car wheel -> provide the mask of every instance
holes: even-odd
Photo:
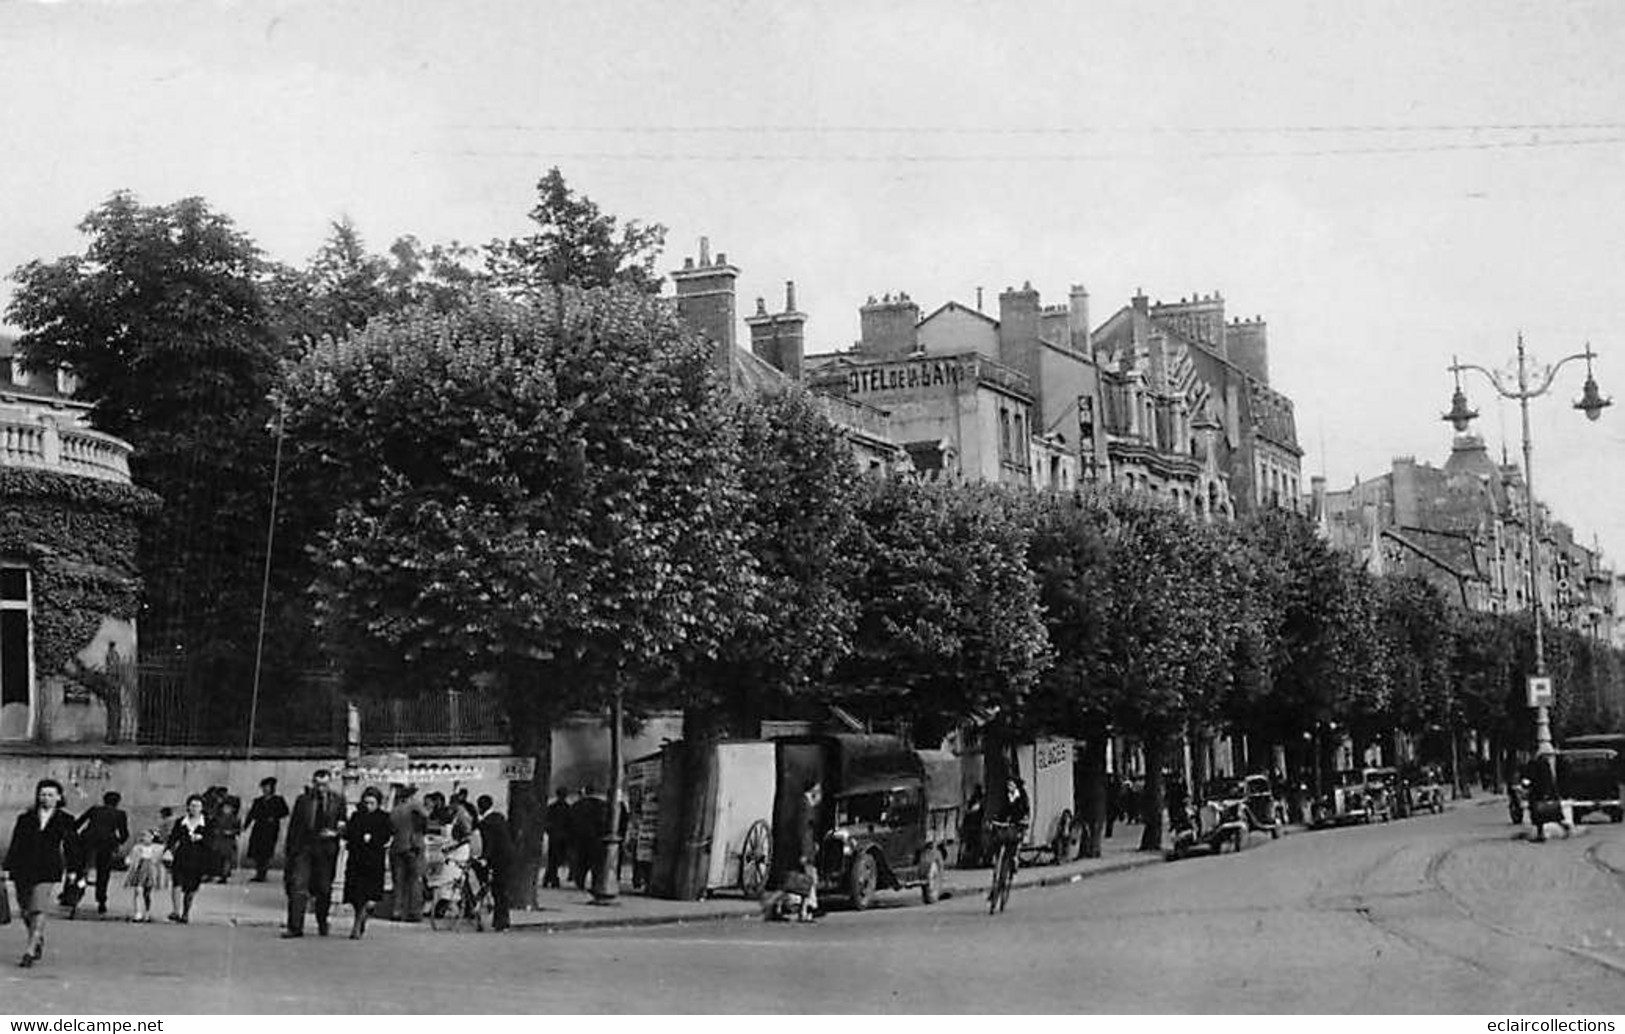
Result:
[[[874,902],[877,883],[877,873],[875,860],[871,854],[865,853],[857,856],[853,861],[848,877],[848,890],[853,909],[861,911],[870,908]]]
[[[1625,811],[1616,808],[1609,811],[1609,817],[1611,822],[1616,823],[1620,823],[1625,816]]]
[[[927,867],[921,890],[923,902],[928,905],[934,904],[940,900],[942,893],[943,876],[941,858],[933,851]]]

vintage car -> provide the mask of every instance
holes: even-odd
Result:
[[[1276,795],[1269,776],[1254,774],[1245,777],[1243,788],[1249,825],[1253,830],[1268,831],[1272,838],[1278,838],[1286,822],[1285,805]]]
[[[1406,781],[1408,811],[1413,814],[1424,811],[1436,814],[1442,813],[1445,805],[1445,790],[1439,769],[1433,765],[1421,765],[1414,770]]]
[[[1367,801],[1367,786],[1363,773],[1357,770],[1345,770],[1333,774],[1330,787],[1311,807],[1310,824],[1315,827],[1372,821]]]
[[[1410,811],[1406,808],[1405,784],[1398,769],[1390,767],[1371,767],[1363,770],[1362,775],[1366,788],[1367,821],[1378,818],[1385,822],[1397,818],[1408,817]]]
[[[1184,814],[1171,814],[1172,842],[1164,857],[1170,861],[1179,860],[1196,851],[1205,850],[1215,854],[1221,853],[1228,842],[1238,853],[1245,847],[1252,827],[1246,795],[1246,783],[1242,780],[1226,777],[1208,781],[1206,798],[1200,806],[1188,809]]]
[[[882,890],[918,887],[926,904],[941,898],[944,870],[957,844],[962,773],[958,759],[947,752],[914,750],[890,735],[839,735],[787,738],[780,741],[779,799],[775,804],[775,835],[796,835],[787,819],[802,788],[815,780],[826,789],[826,815],[818,858],[818,886],[821,897],[845,897],[856,910],[868,909]]]
[[[1604,812],[1612,822],[1620,822],[1625,815],[1625,788],[1621,785],[1617,751],[1603,748],[1565,748],[1556,753],[1556,773],[1559,798],[1571,813],[1574,822],[1579,822],[1590,812]]]

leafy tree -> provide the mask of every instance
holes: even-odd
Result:
[[[136,448],[131,467],[136,482],[162,495],[166,507],[144,532],[139,559],[148,587],[148,609],[142,619],[143,649],[149,656],[185,658],[194,675],[208,678],[222,715],[237,723],[253,655],[273,444],[268,399],[281,347],[268,291],[273,271],[250,238],[198,197],[150,207],[121,191],[90,213],[79,227],[89,240],[82,254],[25,264],[12,275],[19,286],[7,316],[25,331],[20,344],[30,367],[65,367],[77,377],[81,396],[93,401],[95,426],[126,439]],[[297,636],[272,636],[272,645],[286,647]]]
[[[348,670],[399,690],[490,680],[506,701],[517,749],[538,756],[537,789],[546,797],[548,724],[563,710],[601,706],[619,692],[634,710],[661,701],[673,671],[717,650],[735,613],[730,601],[754,590],[754,565],[733,515],[740,508],[736,438],[703,342],[683,331],[667,306],[635,292],[555,289],[522,304],[486,297],[441,317],[420,312],[374,320],[359,335],[315,350],[287,373],[288,425],[301,492],[341,501],[331,524],[316,537],[317,611],[328,641]],[[518,797],[514,811],[532,864],[539,844],[540,798]]]
[[[859,476],[848,445],[811,396],[797,389],[741,399],[736,405],[742,502],[734,517],[759,578],[754,596],[736,600],[738,615],[715,657],[703,657],[680,681],[687,689],[681,701],[700,713],[721,709],[738,735],[755,735],[763,714],[790,707],[813,685],[822,681],[849,652],[857,607],[847,593],[859,568],[854,544]]]
[[[1182,731],[1188,719],[1216,714],[1228,688],[1235,629],[1221,614],[1229,599],[1218,578],[1220,547],[1211,530],[1171,507],[1131,496],[1108,497],[1105,532],[1108,549],[1104,647],[1098,656],[1097,676],[1109,697],[1117,725],[1141,738],[1147,765],[1144,850],[1162,849],[1163,769],[1171,737]]]
[[[1033,577],[1026,564],[1026,531],[1010,494],[996,487],[892,481],[866,483],[857,507],[861,530],[857,553],[865,563],[853,590],[859,610],[852,653],[837,670],[835,692],[869,714],[911,721],[921,744],[936,741],[955,725],[976,715],[993,716],[996,730],[1016,728],[1026,698],[1047,661],[1048,650]]]
[[[492,241],[484,249],[490,283],[500,290],[515,295],[535,294],[550,285],[568,285],[585,288],[619,285],[650,294],[659,292],[661,279],[654,269],[664,243],[666,228],[659,224],[648,224],[604,214],[596,203],[570,188],[556,166],[537,182],[537,201],[528,214],[536,229],[526,236]]]
[[[1390,575],[1377,583],[1378,620],[1386,650],[1389,682],[1392,694],[1386,717],[1393,728],[1414,734],[1451,721],[1450,667],[1455,650],[1455,624],[1449,603],[1435,586],[1421,578]]]
[[[304,270],[280,269],[275,289],[280,323],[288,336],[298,341],[317,341],[325,337],[337,339],[364,328],[374,318],[416,308],[443,313],[469,301],[482,278],[469,264],[473,251],[456,243],[426,247],[413,236],[399,237],[383,255],[369,251],[359,230],[346,218],[332,222],[328,237]]]
[[[1082,851],[1087,857],[1098,857],[1102,846],[1106,804],[1106,740],[1115,716],[1114,701],[1105,682],[1098,678],[1097,667],[1105,648],[1107,592],[1107,546],[1099,516],[1102,503],[1046,493],[1031,501],[1028,563],[1034,576],[1052,656],[1024,710],[1027,731],[1082,738],[1085,779],[1074,791],[1074,812],[1084,824]]]

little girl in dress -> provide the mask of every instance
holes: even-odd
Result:
[[[129,871],[125,885],[132,889],[133,903],[133,922],[151,922],[151,907],[153,890],[162,890],[166,883],[162,859],[163,847],[161,834],[154,830],[146,830],[139,834],[136,844],[130,850],[128,859]]]

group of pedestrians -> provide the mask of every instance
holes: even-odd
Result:
[[[330,786],[330,772],[319,769],[290,810],[285,862],[287,909],[286,938],[303,937],[306,911],[314,913],[318,935],[327,936],[340,843],[346,848],[345,902],[353,908],[352,940],[362,938],[371,910],[384,899],[386,870],[392,885],[394,918],[407,922],[421,922],[429,829],[442,828],[449,849],[464,847],[470,861],[478,861],[491,892],[493,929],[501,931],[510,927],[510,889],[516,853],[507,820],[487,794],[470,803],[464,790],[449,799],[438,793],[427,794],[419,804],[414,786],[398,786],[394,806],[385,813],[383,792],[374,786],[364,790],[357,808],[346,818],[341,797]]]
[[[349,812],[327,769],[318,769],[290,807],[278,794],[275,779],[265,779],[248,815],[248,855],[255,868],[254,881],[264,882],[285,820],[284,873],[287,914],[283,937],[303,937],[306,913],[314,913],[318,935],[327,936],[340,851],[346,855],[344,902],[355,910],[350,938],[361,939],[370,913],[386,895],[386,871],[392,875],[395,917],[410,922],[421,920],[427,835],[438,825],[451,845],[477,861],[491,890],[493,929],[506,929],[510,922],[510,885],[517,855],[508,823],[487,794],[470,803],[465,792],[426,795],[420,804],[413,786],[397,786],[395,805],[386,812],[383,790],[368,786],[354,810]],[[205,880],[221,877],[220,842],[229,833],[233,856],[240,829],[235,803],[222,793],[188,795],[181,816],[164,807],[157,827],[139,830],[133,839],[120,794],[111,791],[76,820],[66,809],[62,784],[45,778],[36,785],[34,805],[17,818],[2,867],[10,876],[28,939],[19,966],[30,967],[43,957],[47,910],[66,879],[68,888],[84,888],[86,873],[94,871],[98,914],[105,914],[111,873],[123,867],[132,897],[132,922],[151,922],[153,895],[167,888],[171,894],[170,922],[189,924],[196,895]]]
[[[559,787],[545,812],[544,828],[547,838],[546,864],[542,884],[544,888],[560,888],[560,869],[565,870],[568,879],[579,891],[596,882],[606,860],[605,836],[608,830],[607,800],[590,785],[583,787],[573,802],[567,788]],[[620,835],[624,838],[628,832],[630,817],[628,804],[623,797],[620,807]],[[620,860],[626,861],[627,851]]]

